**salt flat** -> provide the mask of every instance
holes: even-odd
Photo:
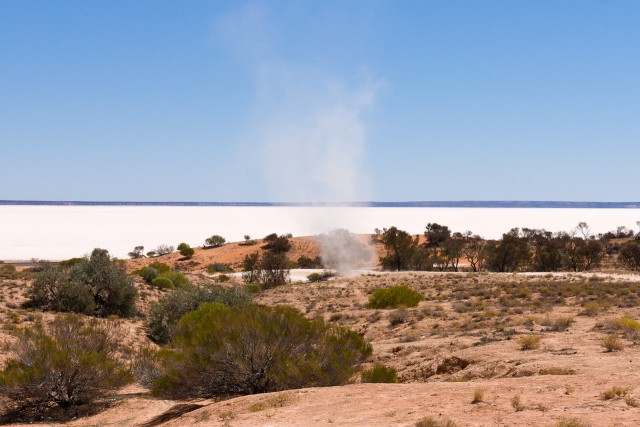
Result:
[[[636,230],[636,221],[640,220],[640,211],[635,209],[457,208],[318,207],[248,207],[226,206],[222,207],[128,206],[0,206],[0,259],[28,259],[35,258],[55,260],[79,256],[89,252],[95,247],[107,248],[114,256],[123,257],[138,244],[150,250],[163,243],[175,246],[182,241],[194,246],[202,245],[205,238],[218,233],[230,241],[241,241],[246,233],[258,239],[272,232],[293,234],[298,236],[318,234],[336,228],[345,228],[355,233],[372,233],[375,228],[396,226],[412,233],[422,233],[428,221],[448,225],[454,231],[470,230],[486,238],[497,238],[513,227],[544,228],[551,231],[570,231],[581,221],[588,222],[593,233],[606,232],[622,225]]]

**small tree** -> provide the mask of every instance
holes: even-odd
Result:
[[[159,256],[160,256],[171,253],[174,251],[174,247],[165,244],[161,244],[156,248],[155,253]]]
[[[624,244],[621,249],[619,258],[624,267],[628,269],[636,271],[640,271],[640,244],[636,241],[629,241]]]
[[[214,248],[222,246],[226,243],[226,239],[219,235],[213,235],[205,240],[205,247],[209,247]]]
[[[254,252],[254,253],[246,255],[242,263],[242,267],[243,271],[242,276],[245,283],[258,283],[261,281],[260,258],[259,252]]]
[[[188,244],[184,243],[180,243],[177,248],[180,254],[187,259],[191,259],[194,254],[195,250],[188,245]]]
[[[379,258],[383,268],[398,271],[410,269],[417,247],[417,237],[415,240],[406,231],[400,230],[395,227],[383,230],[380,239],[384,246],[387,252],[386,256]]]
[[[290,234],[280,235],[278,236],[275,232],[266,236],[263,240],[265,244],[262,248],[278,253],[283,253],[288,252],[291,248],[291,244],[289,239],[293,236]]]
[[[142,246],[136,246],[133,251],[128,253],[128,255],[131,259],[135,259],[144,258],[145,256],[143,252],[144,251],[144,247]]]
[[[286,284],[288,282],[289,272],[289,267],[288,269],[289,262],[284,253],[270,252],[266,252],[262,257],[260,264],[261,276],[261,282],[263,289],[270,288]]]
[[[69,314],[57,318],[46,327],[39,322],[32,328],[19,331],[17,344],[11,346],[16,356],[9,360],[0,374],[0,395],[5,397],[5,418],[11,421],[24,421],[41,420],[44,414],[48,418],[63,420],[80,415],[79,406],[92,402],[106,393],[124,385],[132,380],[128,371],[120,367],[115,356],[117,347],[115,323],[93,320],[86,322],[79,316]]]

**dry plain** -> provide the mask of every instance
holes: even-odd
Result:
[[[366,369],[379,362],[397,369],[398,384],[363,384],[357,375],[351,384],[339,387],[303,389],[240,397],[223,401],[173,401],[154,398],[140,385],[130,386],[107,398],[105,411],[66,424],[76,426],[189,426],[298,426],[302,425],[411,426],[428,417],[442,425],[448,420],[458,426],[554,426],[558,425],[629,426],[640,425],[640,363],[639,350],[640,332],[633,321],[640,318],[640,276],[609,272],[589,274],[556,273],[550,274],[448,273],[416,272],[384,274],[375,272],[314,283],[298,282],[260,292],[254,297],[257,303],[267,305],[283,304],[295,307],[309,317],[318,317],[360,332],[373,346],[373,355],[362,368]],[[20,308],[30,279],[26,276],[4,276],[0,285],[1,338],[5,343],[1,355],[3,361],[11,355],[12,330],[50,319],[55,315]],[[199,249],[191,261],[180,261],[175,254],[153,259],[164,261],[185,272],[195,284],[216,284],[216,275],[208,274],[202,267],[213,261],[235,264],[244,256],[240,247],[234,244],[215,249]],[[418,307],[381,310],[367,308],[368,298],[375,289],[404,283],[424,296]],[[132,319],[115,319],[122,331],[121,343],[132,350],[148,341],[143,317]],[[171,290],[160,290],[135,277],[140,296],[138,305],[144,317],[150,305]],[[315,255],[317,249],[309,239],[295,239],[291,257],[301,254]],[[616,335],[623,349],[608,352],[601,343],[606,335]],[[129,261],[128,268],[134,270],[150,260]],[[528,340],[534,342],[531,349],[521,349]]]

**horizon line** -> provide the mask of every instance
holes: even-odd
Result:
[[[379,201],[333,202],[205,202],[183,201],[93,201],[72,200],[0,200],[0,206],[9,206],[13,205],[26,206],[186,206],[196,206],[263,207],[448,207],[489,208],[493,207],[514,208],[640,208],[640,202],[614,202],[592,201],[553,201],[499,200],[419,201],[401,201],[397,202]]]

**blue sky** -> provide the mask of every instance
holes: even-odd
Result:
[[[524,1],[182,1],[56,1],[0,0],[0,199],[158,201],[521,200],[640,201],[640,79],[640,1]]]

